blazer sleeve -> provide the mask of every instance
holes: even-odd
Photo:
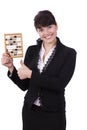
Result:
[[[45,75],[40,74],[33,71],[32,74],[32,75],[30,83],[34,86],[38,86],[45,89],[55,90],[58,91],[64,89],[69,82],[73,75],[75,69],[76,57],[76,51],[74,50],[70,52],[70,55],[69,53],[66,59],[64,59],[64,65],[62,65],[62,70],[61,68],[60,73],[58,73],[56,77],[53,77]]]
[[[29,83],[30,79],[26,78],[28,79],[21,80],[18,76],[16,68],[14,66],[14,69],[12,75],[10,77],[10,73],[9,70],[7,74],[8,76],[13,82],[14,83],[22,90],[24,91],[28,89],[29,85]]]
[[[9,70],[7,74],[8,76],[20,89],[24,91],[28,89],[29,87],[30,79],[29,78],[22,80],[18,77],[17,70],[14,66],[14,69],[12,74],[11,76]],[[28,59],[31,59],[27,57],[31,57],[31,53],[29,53],[30,51],[29,47],[26,52],[24,60],[24,64],[28,66],[27,63]]]

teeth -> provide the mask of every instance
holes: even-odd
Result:
[[[47,39],[51,38],[51,36],[46,36],[48,37],[44,37]]]

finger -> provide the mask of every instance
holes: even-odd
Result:
[[[7,57],[11,58],[11,57],[9,53],[4,53],[3,52],[2,57]]]
[[[25,65],[24,64],[22,60],[20,60],[20,61],[21,66]]]

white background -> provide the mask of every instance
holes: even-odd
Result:
[[[33,25],[33,19],[39,10],[47,9],[51,11],[52,11],[56,18],[59,28],[58,33],[58,37],[59,35],[60,39],[65,45],[75,48],[77,52],[77,59],[75,72],[72,79],[66,88],[66,94],[65,92],[66,100],[66,106],[67,126],[67,130],[87,130],[87,77],[87,46],[86,48],[87,40],[87,9],[86,0],[42,0],[44,1],[38,0],[30,0],[32,1],[26,0],[0,0],[0,59],[4,50],[4,33],[21,33],[23,34],[24,54],[25,52],[27,47],[33,44],[36,44],[36,40],[38,37],[38,35]],[[22,91],[8,79],[7,74],[7,68],[1,65],[1,62],[0,65],[0,115],[0,130],[22,130],[22,119],[21,115],[22,113],[22,109],[25,92]],[[20,58],[16,58],[18,59],[14,59],[14,63],[17,68],[20,67]]]

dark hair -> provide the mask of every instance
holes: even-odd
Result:
[[[39,11],[38,13],[34,18],[34,25],[36,29],[39,28],[48,26],[52,24],[57,25],[54,15],[49,11],[47,10],[42,10],[44,11]]]

